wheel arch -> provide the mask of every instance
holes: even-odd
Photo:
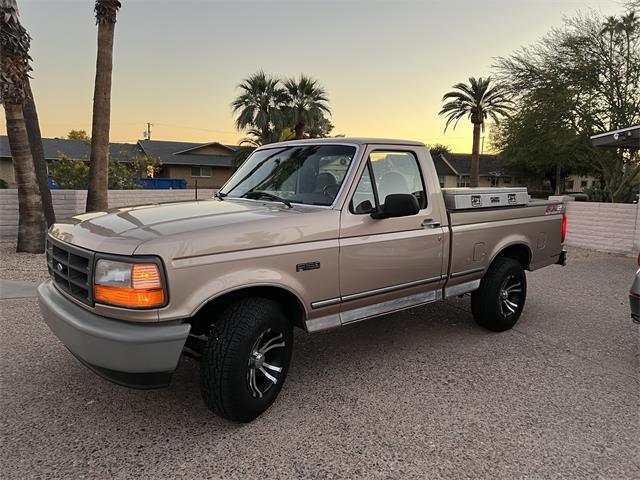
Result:
[[[532,254],[530,247],[525,242],[513,242],[500,248],[490,261],[489,266],[498,258],[510,258],[519,262],[522,266],[524,270],[529,270]]]
[[[303,303],[298,295],[289,289],[281,285],[271,284],[257,284],[259,285],[242,286],[220,293],[204,301],[190,318],[189,321],[192,325],[192,329],[195,333],[200,332],[205,333],[215,317],[223,312],[230,304],[243,298],[258,297],[276,301],[283,307],[287,316],[291,321],[292,325],[304,329],[305,321],[307,313]]]

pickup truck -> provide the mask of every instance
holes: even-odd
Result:
[[[82,214],[52,226],[47,237],[47,260],[50,278],[37,288],[43,319],[72,354],[96,373],[116,383],[135,388],[167,387],[182,353],[200,360],[200,389],[205,403],[214,413],[235,421],[249,422],[265,411],[275,400],[285,381],[292,353],[294,327],[312,333],[469,293],[474,321],[490,331],[504,331],[514,326],[524,309],[527,287],[525,271],[565,263],[564,240],[565,222],[562,202],[532,201],[518,189],[441,189],[433,160],[424,144],[409,141],[354,138],[338,138],[277,143],[257,148],[213,198],[207,200],[146,205]]]

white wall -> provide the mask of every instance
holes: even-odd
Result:
[[[638,204],[622,204],[570,201],[566,203],[567,227],[566,245],[613,253],[638,254],[640,247],[640,209]]]
[[[191,189],[167,190],[142,190],[112,190],[108,191],[109,199],[109,207],[115,207],[162,202],[189,200],[195,200],[195,190]],[[84,212],[87,194],[86,190],[52,190],[52,198],[57,219],[63,219]],[[18,198],[16,189],[0,189],[0,236],[16,236],[18,223]],[[216,191],[211,189],[198,189],[198,199],[210,198]]]

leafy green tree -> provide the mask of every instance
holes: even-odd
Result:
[[[329,101],[327,93],[317,80],[303,74],[302,73],[299,79],[294,78],[290,78],[284,81],[284,85],[288,95],[288,100],[285,112],[289,125],[293,126],[295,133],[295,138],[300,139],[304,138],[305,128],[312,126],[316,128],[320,127],[321,133],[324,116],[331,113],[328,103]],[[325,122],[324,126],[329,126]]]
[[[309,138],[326,138],[330,136],[334,128],[334,126],[329,119],[322,115],[320,118],[311,124],[307,128],[307,134]]]
[[[519,109],[514,112],[493,131],[491,139],[494,149],[502,152],[506,167],[511,171],[523,177],[541,176],[548,180],[556,194],[561,193],[564,176],[571,172],[589,174],[582,159],[595,158],[596,151],[588,144],[588,138],[577,136],[566,120],[567,107],[566,95],[562,86],[556,88],[536,90],[523,101]]]
[[[501,124],[497,144],[507,152],[515,155],[518,164],[542,173],[548,170],[550,161],[564,169],[574,169],[591,172],[600,179],[604,192],[609,192],[609,201],[619,202],[632,201],[640,182],[640,160],[637,153],[621,150],[592,149],[589,139],[591,135],[640,123],[640,28],[636,11],[630,11],[620,17],[604,17],[595,13],[566,19],[562,28],[552,30],[542,40],[507,57],[498,59],[496,66],[500,80],[506,84],[516,103],[516,111],[509,120]]]
[[[467,117],[473,125],[473,139],[470,182],[471,187],[477,187],[479,182],[479,155],[481,131],[484,131],[486,119],[491,118],[497,124],[502,117],[507,117],[512,104],[511,100],[507,97],[505,89],[500,85],[493,85],[490,77],[485,79],[470,77],[469,84],[461,83],[453,85],[453,90],[444,94],[442,99],[445,103],[439,114],[447,117],[445,132],[452,121],[454,130],[460,118]]]
[[[237,129],[242,130],[249,129],[256,137],[261,145],[273,142],[274,134],[283,128],[284,122],[283,109],[287,101],[287,95],[279,79],[266,74],[262,70],[250,75],[237,86],[242,92],[231,104],[233,113],[237,116],[235,123]]]
[[[128,158],[127,152],[120,152],[119,160],[111,160],[108,165],[108,188],[117,190],[126,189],[136,189],[141,188],[135,183],[134,178],[145,178],[150,174],[157,172],[162,163],[158,160],[149,158],[145,155],[136,155]],[[87,189],[89,183],[90,169],[86,161],[79,159],[72,159],[62,153],[58,159],[50,164],[49,170],[55,183],[62,189]]]
[[[67,135],[67,139],[72,140],[80,140],[89,143],[91,142],[91,139],[85,130],[71,130]]]
[[[429,149],[432,156],[433,157],[444,155],[451,153],[451,149],[447,146],[443,144],[437,143],[434,144],[429,146]]]
[[[60,154],[58,159],[52,162],[49,167],[49,171],[55,183],[62,189],[82,190],[87,188],[89,175],[89,167],[86,161],[70,158],[64,154]]]

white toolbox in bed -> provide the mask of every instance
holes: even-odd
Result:
[[[479,187],[477,188],[447,188],[442,190],[446,208],[450,210],[474,209],[483,208],[490,208],[527,205],[531,199],[525,187],[497,187],[491,188]]]

